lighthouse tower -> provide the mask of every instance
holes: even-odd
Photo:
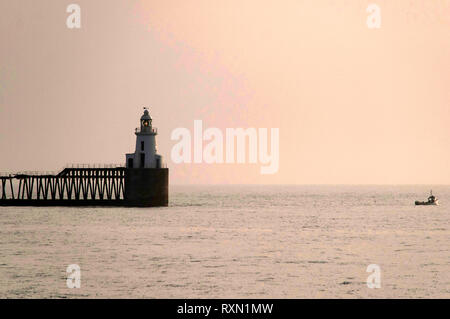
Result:
[[[164,168],[162,157],[157,154],[156,141],[157,130],[152,125],[152,119],[147,108],[144,108],[144,113],[140,119],[140,127],[136,129],[136,145],[134,153],[126,154],[125,185],[124,199],[127,206],[136,207],[164,206],[168,206],[168,196],[169,174],[168,168]]]
[[[126,154],[126,168],[162,168],[162,156],[157,154],[156,137],[157,133],[157,129],[152,127],[152,119],[147,108],[144,108],[144,113],[140,119],[140,128],[136,128],[136,145],[134,153]]]

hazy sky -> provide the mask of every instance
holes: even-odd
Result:
[[[242,0],[162,1],[70,0],[5,0],[0,2],[0,171],[37,170],[56,170],[68,163],[124,163],[125,154],[134,150],[135,132],[143,106],[148,106],[158,132],[159,151],[165,158],[169,168],[171,183],[272,183],[309,184],[313,183],[354,184],[450,183],[450,1],[388,0],[296,0],[288,1]],[[175,142],[170,139],[171,132],[178,127],[193,129],[193,120],[203,120],[204,127],[280,128],[280,169],[276,175],[260,175],[260,165],[228,164],[173,164],[169,154]],[[381,29],[369,29],[366,24],[368,3],[377,3],[381,8]],[[81,29],[68,29],[66,7],[73,2],[81,6]]]

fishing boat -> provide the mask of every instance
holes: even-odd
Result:
[[[415,201],[415,205],[439,205],[439,202],[437,198],[432,194],[432,189],[430,192],[430,196],[428,197],[428,201]]]

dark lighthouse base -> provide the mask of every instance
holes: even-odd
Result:
[[[131,207],[145,207],[168,206],[168,168],[138,168],[136,169],[126,169],[125,178],[125,205]]]

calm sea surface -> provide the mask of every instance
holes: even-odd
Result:
[[[450,297],[450,186],[437,186],[432,188],[442,205],[415,207],[414,200],[426,200],[430,187],[426,186],[172,186],[170,197],[170,207],[145,209],[113,208],[0,208],[0,298],[114,298],[317,298],[321,297],[344,298],[375,298]],[[77,263],[81,268],[81,289],[68,289],[66,285],[66,266]],[[369,275],[366,271],[368,264],[378,264],[381,270],[381,289],[369,289],[365,281]]]

